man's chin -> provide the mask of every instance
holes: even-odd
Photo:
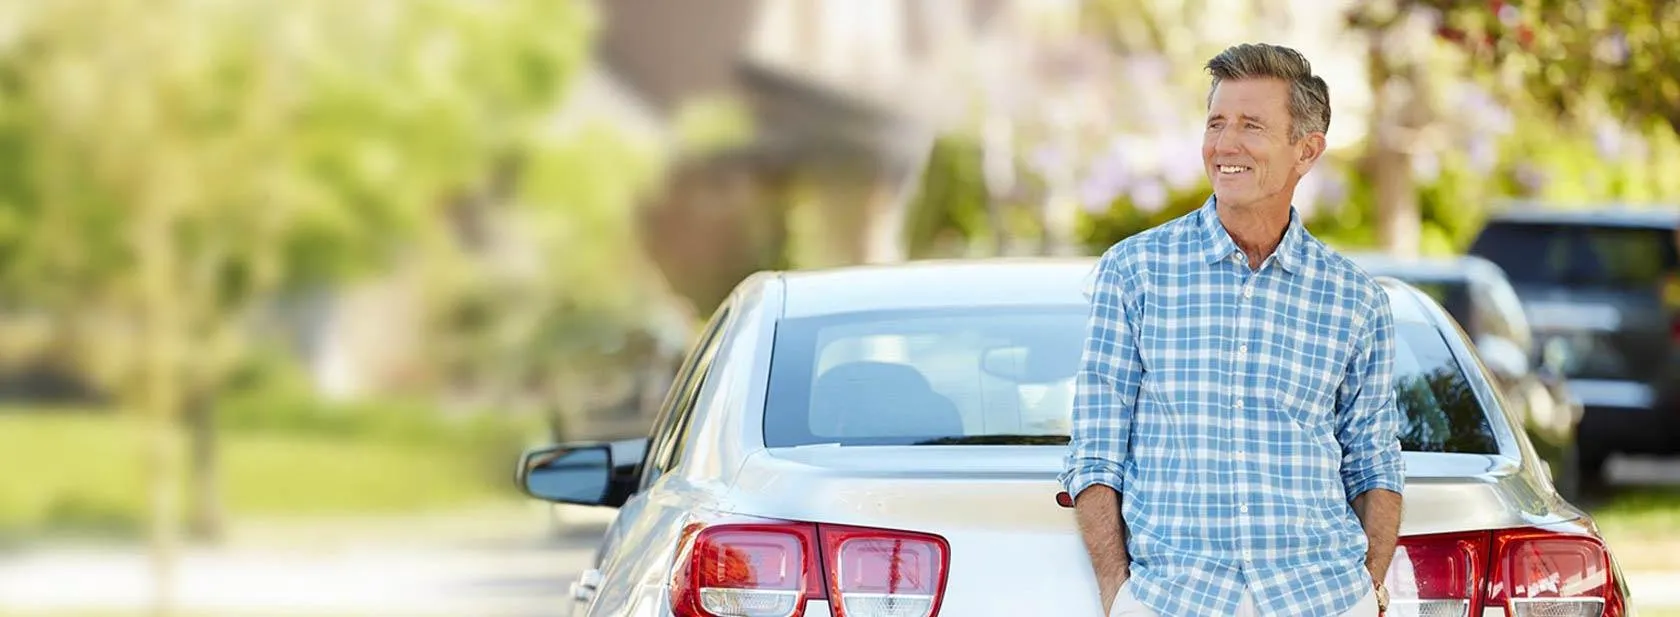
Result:
[[[1234,190],[1221,190],[1216,188],[1213,192],[1218,205],[1237,208],[1242,208],[1252,204],[1253,200],[1251,196],[1242,191]]]

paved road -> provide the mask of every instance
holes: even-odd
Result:
[[[553,617],[568,585],[590,561],[592,544],[602,529],[598,521],[583,519],[565,535],[556,534],[544,513],[526,510],[519,515],[470,513],[455,521],[389,521],[256,531],[222,549],[195,549],[182,556],[177,594],[179,605],[191,614],[258,616],[274,615],[397,616]],[[102,615],[140,615],[151,599],[152,580],[144,552],[132,547],[56,545],[0,556],[0,615],[95,611]]]

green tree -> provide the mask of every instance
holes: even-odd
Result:
[[[1463,49],[1478,66],[1506,87],[1543,102],[1557,112],[1573,116],[1609,111],[1640,127],[1648,121],[1665,123],[1670,129],[1680,133],[1680,3],[1663,0],[1621,0],[1602,2],[1572,2],[1564,0],[1404,0],[1403,4],[1424,8],[1439,16],[1438,37]]]
[[[194,408],[196,518],[202,531],[213,533],[217,518],[209,405],[246,348],[245,320],[281,293],[379,271],[396,259],[442,252],[450,233],[448,207],[520,194],[486,180],[517,166],[586,56],[591,22],[584,3],[529,0],[478,2],[415,0],[398,4],[308,0],[251,0],[233,4],[176,0],[66,0],[8,4],[3,10],[9,33],[0,44],[0,290],[12,310],[50,315],[60,339],[125,409],[150,419],[151,530],[160,583],[159,612],[167,612],[177,524],[183,413]],[[576,203],[548,204],[586,224],[603,200],[573,193]]]

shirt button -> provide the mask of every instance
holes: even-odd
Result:
[[[1247,354],[1248,345],[1244,344],[1239,346],[1238,351],[1239,354]]]
[[[1245,299],[1251,298],[1253,294],[1252,288],[1244,288],[1242,294]]]
[[[1246,561],[1250,561],[1252,558],[1251,552],[1247,550],[1243,550],[1243,559]]]
[[[1244,405],[1243,406],[1243,401],[1239,399],[1235,403],[1235,408],[1240,409],[1242,409]]]
[[[1235,459],[1241,461],[1246,460],[1246,456],[1245,452],[1239,451],[1235,454]]]
[[[1248,506],[1244,505],[1239,507],[1239,511],[1244,514],[1248,513],[1249,509]]]

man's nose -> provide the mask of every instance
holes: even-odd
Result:
[[[1228,137],[1228,131],[1224,128],[1214,129],[1214,131],[1209,137],[1214,153],[1234,153],[1236,150],[1236,139]]]

